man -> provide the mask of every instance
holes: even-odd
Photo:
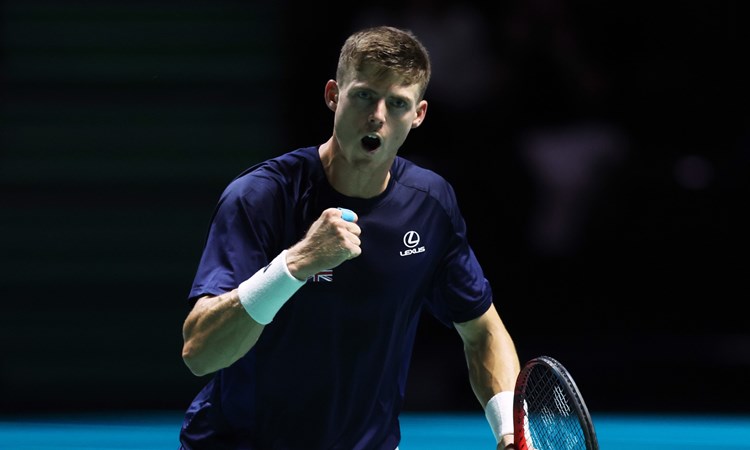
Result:
[[[427,109],[424,97],[431,71],[428,52],[410,31],[387,27],[374,27],[352,34],[342,47],[335,80],[326,82],[323,98],[334,115],[332,138],[319,146],[297,149],[247,169],[227,186],[215,211],[189,299],[195,303],[184,324],[183,360],[195,375],[215,374],[188,407],[180,436],[182,449],[341,449],[394,450],[400,442],[399,418],[418,320],[424,307],[448,326],[454,326],[463,340],[472,388],[485,411],[501,450],[512,445],[512,390],[520,367],[515,347],[494,306],[491,289],[467,240],[466,229],[452,187],[441,177],[396,155],[410,132],[424,121]]]

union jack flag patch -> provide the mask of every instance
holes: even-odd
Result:
[[[329,282],[333,282],[333,269],[328,269],[317,273],[315,275],[308,277],[308,280],[315,282],[323,282],[321,281]]]

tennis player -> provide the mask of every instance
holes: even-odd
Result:
[[[408,134],[425,120],[428,105],[424,95],[432,72],[428,52],[410,31],[388,27],[373,27],[351,34],[341,49],[335,80],[325,83],[324,102],[334,114],[332,137],[322,144],[291,151],[245,170],[226,187],[214,212],[189,298],[193,306],[184,323],[183,359],[193,374],[212,375],[187,409],[180,434],[181,449],[308,450],[396,450],[400,441],[399,415],[402,408],[409,365],[420,313],[425,309],[450,328],[454,326],[463,341],[471,385],[486,414],[500,450],[512,447],[512,392],[520,364],[515,347],[494,305],[491,287],[467,239],[467,230],[452,187],[444,178],[397,155]]]

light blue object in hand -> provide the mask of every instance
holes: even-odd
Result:
[[[337,208],[342,211],[342,219],[349,222],[353,222],[355,218],[355,216],[354,212],[348,209],[340,207]]]

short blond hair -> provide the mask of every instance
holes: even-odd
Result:
[[[428,51],[420,41],[411,31],[388,26],[376,26],[357,31],[348,37],[341,49],[336,73],[337,83],[342,84],[351,73],[362,70],[365,65],[372,65],[378,68],[379,74],[384,76],[394,74],[401,76],[406,84],[419,84],[419,101],[424,97],[431,74],[431,64]]]

